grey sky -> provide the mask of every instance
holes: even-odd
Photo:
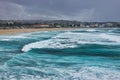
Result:
[[[0,0],[0,19],[33,19],[41,19],[45,20],[50,19],[55,20],[57,19],[70,20],[89,21],[120,21],[120,0]]]

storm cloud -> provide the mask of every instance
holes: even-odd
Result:
[[[0,19],[8,20],[15,19],[19,20],[28,19],[35,19],[52,20],[70,20],[87,21],[120,21],[120,0],[0,0]]]

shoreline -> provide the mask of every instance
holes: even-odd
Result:
[[[79,28],[40,28],[36,29],[32,28],[34,29],[30,28],[28,29],[0,29],[0,35],[6,35],[11,34],[24,33],[34,32],[41,31],[50,31],[63,30],[70,30],[81,29]]]

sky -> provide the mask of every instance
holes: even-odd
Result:
[[[0,0],[0,20],[70,20],[85,21],[90,21],[94,22],[94,21],[98,22],[109,21],[115,21],[120,22],[120,0]]]

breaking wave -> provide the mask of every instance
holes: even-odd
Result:
[[[69,48],[74,48],[80,46],[80,44],[91,44],[106,45],[112,45],[120,43],[120,37],[118,36],[116,36],[108,34],[103,33],[99,34],[87,33],[80,33],[70,32],[66,32],[64,33],[59,34],[56,36],[52,37],[52,38],[47,40],[34,42],[26,45],[22,48],[22,51],[26,52],[34,48],[54,48],[58,49]]]

